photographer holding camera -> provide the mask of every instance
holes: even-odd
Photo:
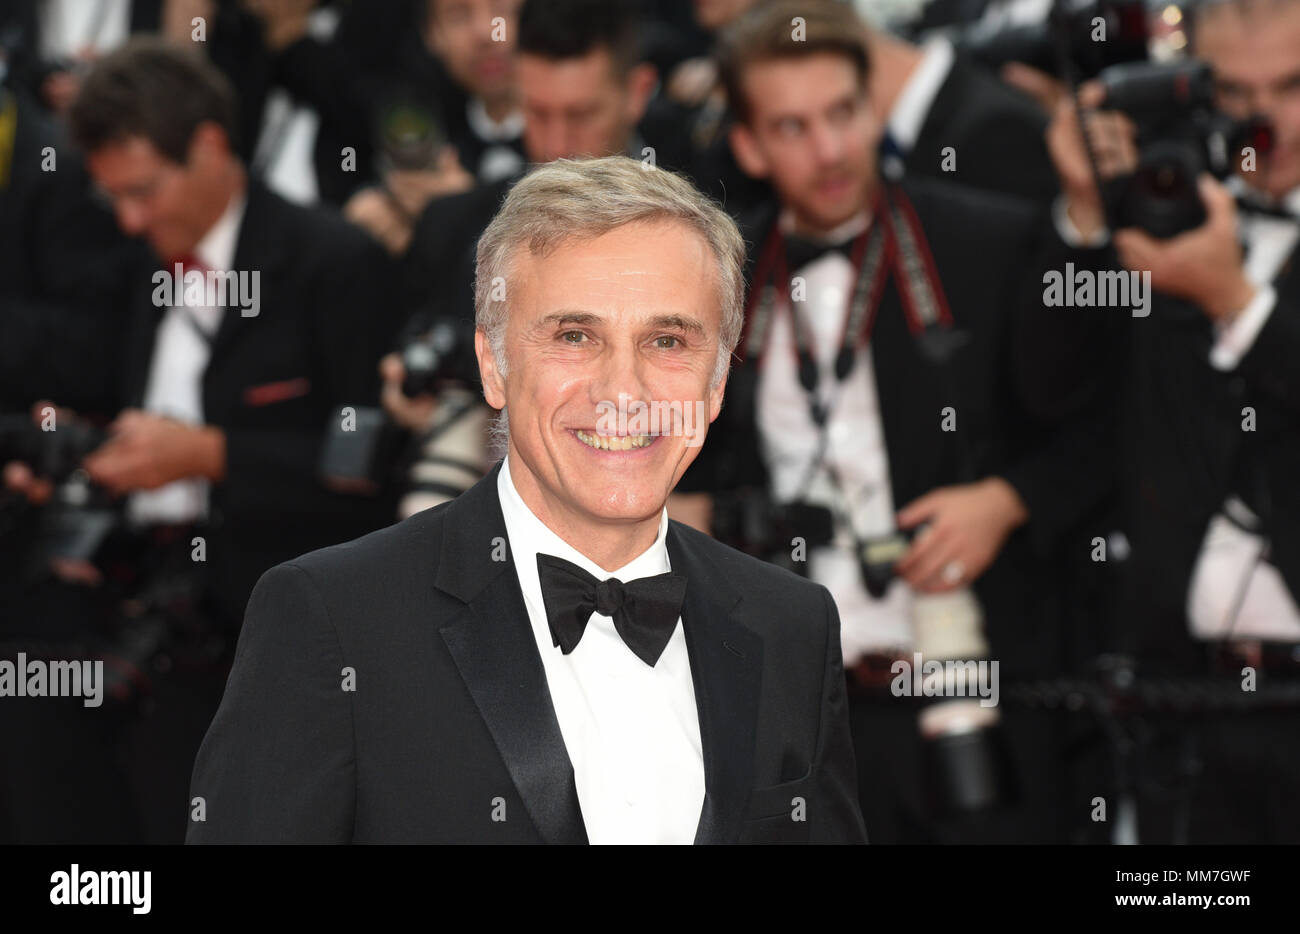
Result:
[[[105,441],[78,460],[100,498],[116,500],[118,523],[105,543],[109,558],[93,554],[76,563],[83,581],[117,587],[121,575],[93,566],[109,559],[135,576],[125,612],[149,623],[130,632],[155,649],[163,647],[166,621],[199,628],[198,641],[224,650],[224,658],[203,657],[200,670],[186,670],[172,652],[172,676],[155,679],[157,714],[136,738],[147,840],[176,839],[194,753],[219,699],[244,604],[260,574],[279,561],[380,527],[391,520],[391,501],[333,493],[316,479],[324,432],[338,407],[375,401],[374,369],[394,330],[386,258],[379,247],[340,218],[290,204],[249,178],[236,150],[234,97],[221,74],[192,52],[142,38],[101,59],[88,74],[70,111],[70,125],[94,180],[110,200],[122,231],[147,242],[152,252],[131,275],[133,302],[126,328],[96,351],[115,361],[115,395],[99,400],[94,414],[111,418]],[[51,493],[49,483],[21,464],[8,466],[5,481],[38,501]],[[51,438],[63,438],[80,416],[44,404],[38,411]],[[143,674],[157,673],[152,654],[134,659]]]
[[[1192,56],[1211,69],[1213,106],[1221,117],[1271,128],[1230,149],[1233,173],[1222,183],[1206,173],[1184,179],[1196,151],[1125,103],[1141,96],[1109,74],[1079,89],[1088,149],[1070,99],[1058,102],[1048,140],[1064,186],[1057,227],[1068,242],[1112,245],[1117,266],[1149,276],[1154,295],[1149,316],[1128,322],[1126,367],[1116,380],[1124,387],[1119,468],[1131,549],[1121,639],[1142,669],[1152,672],[1240,679],[1248,692],[1254,679],[1295,679],[1300,673],[1300,501],[1295,480],[1300,472],[1300,271],[1294,259],[1300,231],[1300,2],[1226,0],[1198,6],[1190,24]],[[1246,714],[1212,714],[1166,724],[1162,784],[1184,792],[1139,798],[1142,842],[1279,842],[1300,835],[1300,803],[1292,791],[1300,765],[1294,742],[1294,713],[1259,709]],[[1188,92],[1189,81],[1152,73],[1144,95],[1173,109]]]

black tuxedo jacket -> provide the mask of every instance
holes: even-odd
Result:
[[[907,172],[1044,202],[1055,196],[1060,187],[1043,136],[1049,121],[1035,102],[960,53],[934,98],[913,146],[903,160]],[[945,148],[955,149],[955,171],[943,171]]]
[[[436,199],[430,202],[417,220],[407,252],[402,262],[403,308],[422,319],[432,316],[446,316],[465,321],[474,320],[474,284],[477,242],[496,214],[517,178],[511,178],[475,187],[465,192]]]
[[[500,466],[459,498],[355,541],[310,554],[267,572],[253,593],[225,696],[197,757],[190,794],[204,799],[205,820],[190,822],[187,842],[369,842],[586,843],[574,778],[508,546],[499,561],[506,531],[496,489]],[[826,590],[747,557],[673,521],[666,537],[672,568],[690,579],[682,612],[700,720],[707,789],[695,842],[866,842],[856,798],[856,771],[848,726],[837,613]],[[791,820],[793,799],[805,801],[807,820]],[[355,691],[342,689],[349,671],[355,676]]]
[[[1087,333],[1072,310],[1042,307],[1043,271],[1104,262],[1102,251],[1071,251],[1055,236],[1045,212],[1032,211],[1022,200],[910,175],[902,184],[926,235],[956,328],[968,339],[946,365],[930,361],[908,329],[900,295],[892,279],[884,290],[870,345],[896,510],[937,487],[1001,476],[1015,488],[1031,514],[1030,522],[1012,534],[999,557],[975,584],[986,613],[991,646],[1005,673],[1044,673],[1063,663],[1065,649],[1056,619],[1062,549],[1077,545],[1077,529],[1112,493],[1107,455],[1111,413],[1098,393],[1097,355],[1106,352],[1106,337]],[[755,398],[758,374],[754,361],[732,367],[721,414],[678,490],[717,493],[744,487],[766,489],[768,481],[756,423]],[[778,215],[771,203],[741,221],[751,255],[761,249]],[[943,431],[941,412],[948,406],[956,410],[956,431]]]
[[[328,424],[340,405],[375,405],[378,389],[377,361],[391,341],[397,315],[389,297],[393,279],[386,254],[364,234],[328,212],[293,205],[253,182],[236,244],[233,269],[260,272],[260,311],[246,318],[236,303],[226,309],[202,377],[204,421],[223,430],[226,437],[226,479],[212,487],[210,515],[215,539],[207,547],[212,592],[220,609],[237,623],[256,578],[275,564],[312,549],[347,540],[391,521],[393,505],[387,499],[337,494],[326,489],[318,478],[318,463]],[[133,318],[124,340],[117,406],[139,406],[143,401],[159,323],[166,310],[153,304],[151,274],[163,264],[153,256],[137,276]]]
[[[1151,669],[1202,671],[1206,662],[1203,647],[1188,636],[1185,601],[1208,524],[1230,493],[1239,496],[1263,519],[1270,542],[1269,561],[1279,570],[1292,594],[1300,599],[1300,410],[1300,263],[1294,253],[1274,282],[1278,302],[1250,350],[1232,372],[1215,371],[1208,360],[1214,337],[1212,322],[1198,306],[1156,292],[1149,318],[1133,320],[1128,326],[1127,367],[1118,419],[1123,425],[1121,456],[1116,458],[1133,554],[1129,560],[1122,647],[1135,652]],[[1255,430],[1243,430],[1248,408],[1253,410]]]

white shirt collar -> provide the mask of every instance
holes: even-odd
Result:
[[[208,269],[218,271],[229,271],[233,265],[235,251],[239,233],[247,203],[247,194],[246,190],[232,196],[223,214],[198,243],[194,251],[195,256]]]
[[[503,461],[497,485],[511,550],[522,584],[527,592],[530,586],[540,590],[536,562],[537,553],[549,554],[576,564],[599,580],[615,577],[624,582],[671,571],[666,544],[668,517],[666,508],[662,509],[657,537],[653,544],[637,557],[613,572],[606,571],[561,538],[538,518],[521,498],[511,478],[507,456]]]
[[[1248,185],[1240,175],[1233,174],[1226,180],[1225,185],[1236,197],[1265,204],[1273,204],[1296,219],[1300,219],[1300,185],[1294,188],[1278,199],[1273,199]]]
[[[907,81],[890,112],[887,125],[890,136],[901,149],[908,151],[914,146],[926,117],[940,88],[950,72],[954,58],[954,48],[946,39],[936,38],[922,45],[923,57]]]

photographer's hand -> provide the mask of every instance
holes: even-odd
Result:
[[[109,426],[110,439],[85,459],[84,467],[94,481],[115,494],[158,488],[176,480],[192,477],[203,477],[219,483],[225,475],[225,435],[220,429],[210,426],[190,425],[172,418],[128,408]]]
[[[1046,135],[1049,152],[1061,182],[1067,213],[1079,236],[1085,241],[1093,239],[1106,229],[1105,214],[1074,103],[1068,95],[1062,95],[1056,103]],[[1095,110],[1104,100],[1104,87],[1092,81],[1079,88],[1079,106],[1083,111],[1090,144],[1100,177],[1105,180],[1131,172],[1137,164],[1136,128],[1130,119],[1118,112]]]
[[[1245,277],[1242,250],[1237,233],[1237,208],[1232,194],[1209,174],[1199,178],[1200,195],[1208,216],[1206,222],[1197,228],[1166,240],[1159,240],[1138,229],[1119,230],[1114,237],[1116,250],[1124,267],[1134,271],[1150,271],[1152,289],[1194,302],[1217,324],[1226,324],[1249,304],[1257,289]]]
[[[929,593],[947,592],[968,585],[981,575],[993,561],[1010,533],[1029,518],[1027,508],[1012,486],[1000,477],[989,477],[979,482],[938,488],[915,500],[897,514],[899,527],[912,528],[928,521],[928,527],[918,535],[896,567],[896,572],[916,590]]]
[[[405,372],[400,355],[391,353],[381,359],[379,369],[384,382],[381,391],[381,403],[386,412],[400,425],[410,431],[418,433],[426,431],[432,424],[438,405],[435,396],[425,394],[409,397],[402,392],[402,384],[405,378]]]

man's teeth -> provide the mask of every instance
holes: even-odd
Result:
[[[574,432],[581,441],[591,447],[604,450],[617,451],[623,451],[648,446],[652,441],[654,436],[643,434],[639,435],[619,436],[602,435],[579,430]]]

